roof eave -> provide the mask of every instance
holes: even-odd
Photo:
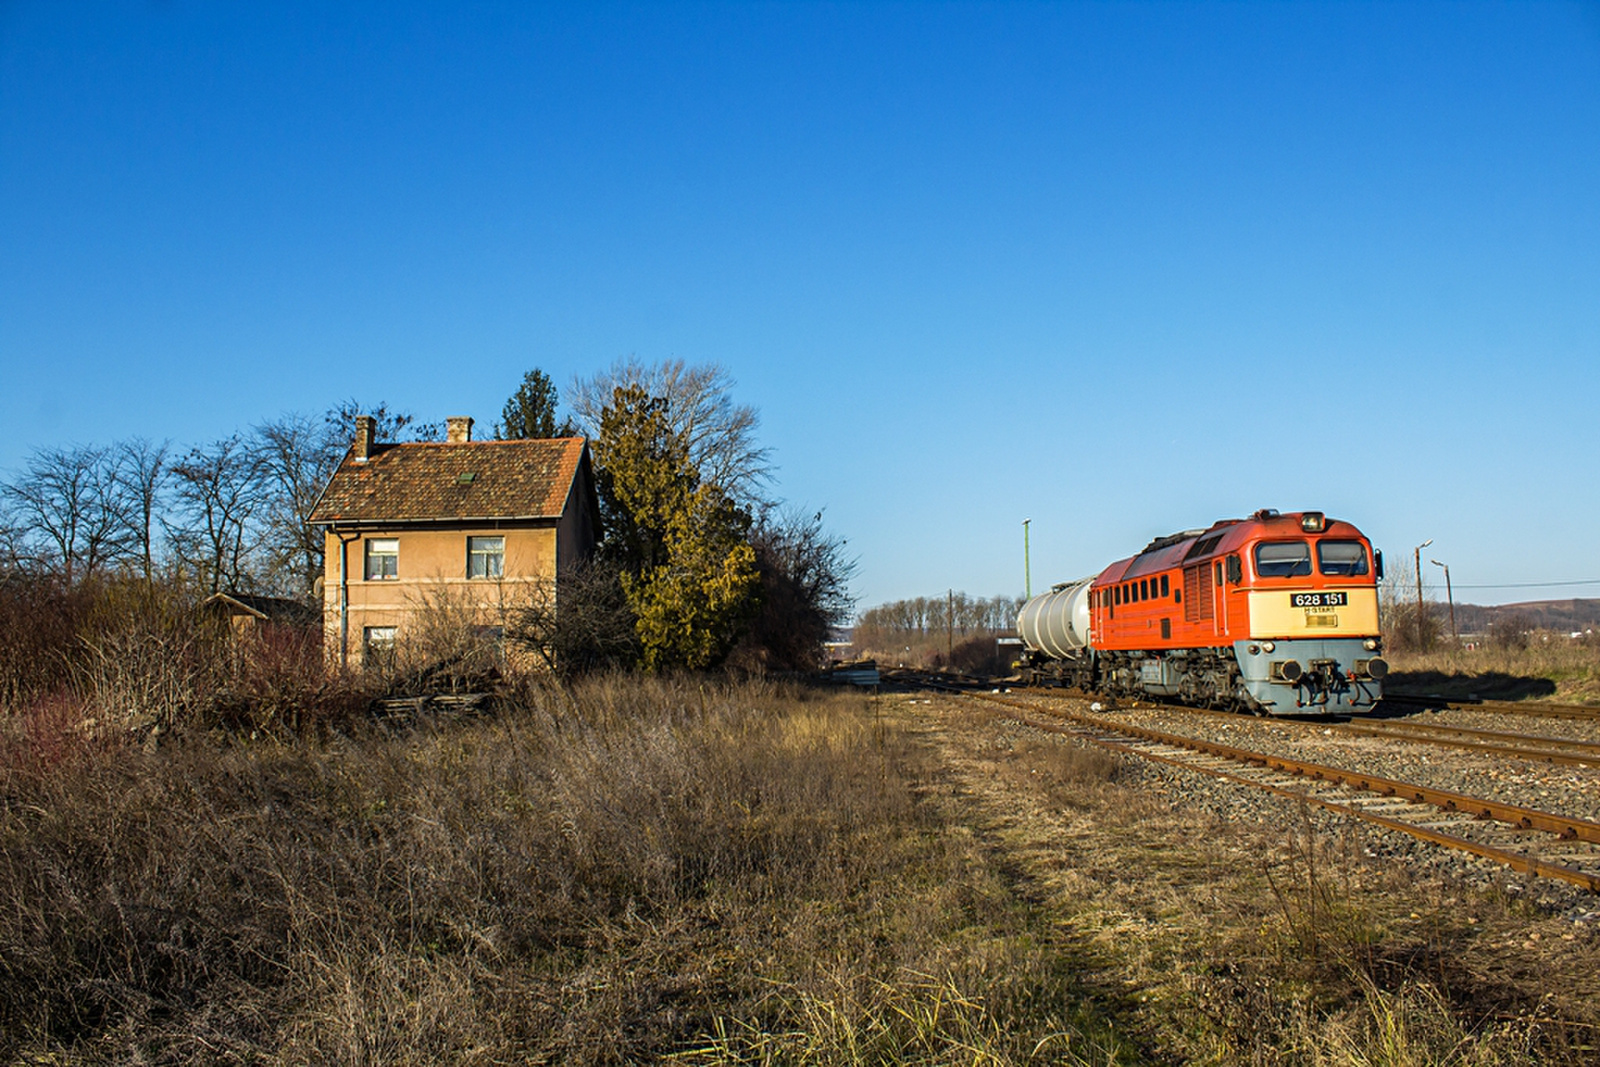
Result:
[[[337,526],[410,524],[461,525],[502,522],[560,521],[561,515],[538,514],[534,515],[444,517],[437,516],[423,517],[398,517],[394,516],[372,517],[313,517],[307,521],[309,525]]]

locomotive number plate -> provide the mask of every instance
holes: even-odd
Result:
[[[1339,591],[1325,592],[1291,593],[1291,606],[1299,608],[1328,608],[1348,605],[1348,593]]]

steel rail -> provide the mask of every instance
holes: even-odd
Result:
[[[1488,700],[1463,700],[1417,694],[1386,692],[1382,702],[1465,711],[1497,711],[1515,715],[1564,719],[1585,720],[1600,719],[1600,707],[1586,705]]]
[[[1410,823],[1365,810],[1356,803],[1346,803],[1237,774],[1134,747],[1078,730],[1041,722],[1029,722],[1036,728],[1076,736],[1107,749],[1245,785],[1291,799],[1301,800],[1333,812],[1351,816],[1386,829],[1407,834],[1430,843],[1479,856],[1528,874],[1569,882],[1593,892],[1600,892],[1600,875],[1446,833],[1431,827]]]
[[[1432,804],[1444,811],[1453,811],[1555,834],[1562,838],[1600,843],[1600,823],[1557,815],[1488,799],[1321,764],[1244,749],[1192,737],[1170,734],[1083,713],[1063,711],[1052,712],[1092,727],[1136,736],[1156,743],[1198,751],[1244,763],[1260,765],[1290,774],[1408,800]]]
[[[1237,713],[1173,705],[1156,704],[1158,709],[1190,715],[1198,714],[1238,722],[1269,722],[1290,728],[1323,729],[1365,736],[1384,737],[1536,762],[1600,768],[1600,742],[1426,723],[1406,723],[1364,719],[1341,722],[1312,721],[1285,717],[1243,718]],[[1498,742],[1537,742],[1557,746],[1553,749]]]
[[[1430,744],[1539,762],[1600,768],[1600,743],[1451,727],[1438,727],[1426,724],[1399,724],[1368,722],[1331,723],[1327,728],[1363,736],[1388,737],[1416,743]],[[1580,751],[1563,751],[1503,744],[1503,740],[1525,740],[1551,743]],[[1465,736],[1431,736],[1425,731],[1432,731],[1436,734],[1452,734]],[[1472,735],[1482,735],[1486,740],[1472,740]]]
[[[1179,705],[1152,703],[1151,708],[1189,715],[1199,715],[1237,722],[1269,722],[1291,728],[1314,728],[1370,736],[1379,736],[1543,763],[1600,768],[1600,742],[1426,723],[1405,723],[1365,719],[1337,722],[1283,716],[1245,717],[1239,713]],[[1558,746],[1554,749],[1499,744],[1496,741],[1528,741]],[[1563,748],[1577,751],[1559,751]]]
[[[928,681],[929,685],[1032,714],[1044,713],[1098,731],[1135,737],[1149,742],[1276,770],[1300,777],[1482,819],[1492,819],[1519,828],[1540,830],[1561,839],[1600,843],[1600,824],[1433,788],[1237,748],[1178,735],[1171,735],[1092,715],[1058,709],[1044,709],[1017,700]],[[1030,722],[1035,727],[1078,736],[1101,747],[1195,771],[1311,803],[1439,845],[1474,854],[1530,874],[1566,881],[1600,893],[1600,874],[1558,864],[1363,810],[1358,804],[1337,801],[1149,751],[1080,730],[1068,730],[1048,723]]]

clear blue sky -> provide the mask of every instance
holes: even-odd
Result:
[[[938,591],[1022,592],[1022,520],[1031,519],[1034,587],[1092,572],[1157,535],[1266,507],[1322,509],[1357,522],[1397,561],[1430,536],[1464,599],[1487,603],[1600,593],[1600,585],[1474,588],[1600,578],[1600,8],[1579,3],[1315,4],[375,4],[0,2],[0,473],[13,473],[32,447],[143,436],[199,444],[285,412],[381,398],[428,419],[469,413],[487,428],[526,368],[541,366],[561,385],[626,356],[722,363],[761,414],[784,498],[825,513],[858,556],[861,604]]]

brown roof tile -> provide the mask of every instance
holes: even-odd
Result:
[[[456,520],[559,519],[585,452],[586,440],[577,438],[441,443],[408,443],[375,445],[368,460],[359,463],[348,453],[335,472],[310,517],[311,524]]]

